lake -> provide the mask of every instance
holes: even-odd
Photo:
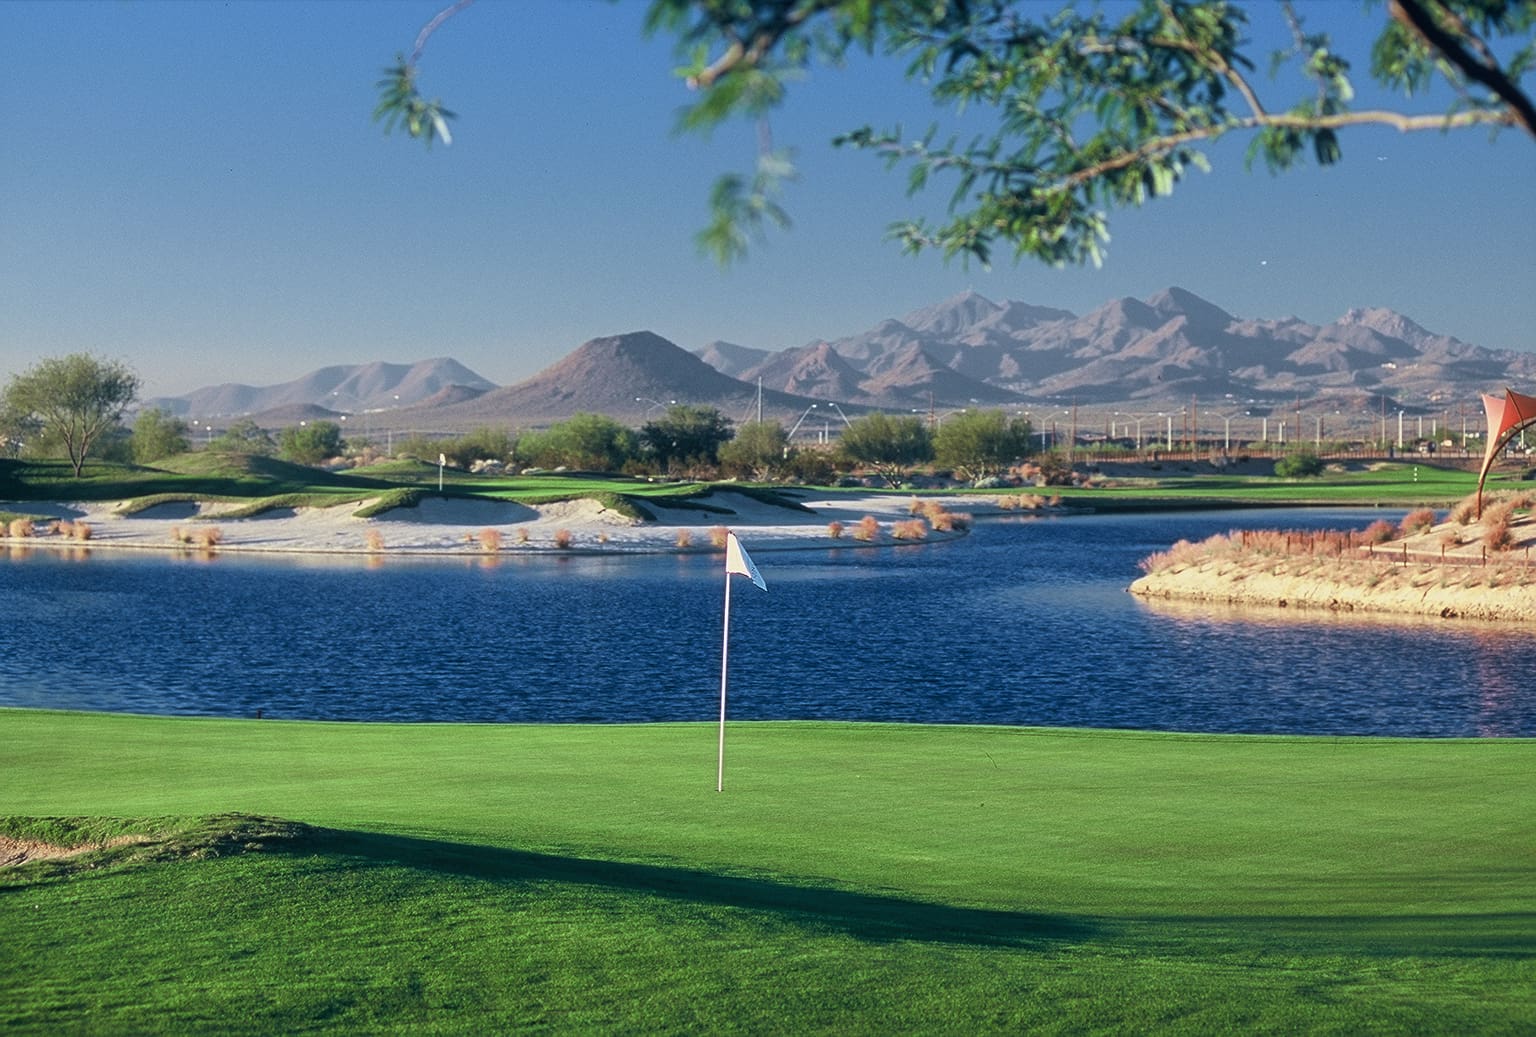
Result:
[[[1141,558],[1174,542],[1238,528],[1359,528],[1400,511],[1296,510],[986,519],[961,540],[910,547],[776,553],[741,535],[770,588],[766,594],[738,577],[732,589],[730,716],[734,719],[815,719],[1066,726],[1219,732],[1437,736],[1536,736],[1536,686],[1519,676],[1536,656],[1536,631],[1421,620],[1384,621],[1152,607],[1125,593]],[[447,559],[218,555],[211,559],[147,552],[92,551],[84,558],[43,549],[0,551],[0,585],[6,606],[0,705],[150,713],[339,720],[534,722],[710,721],[718,712],[723,572],[720,556],[475,556]]]

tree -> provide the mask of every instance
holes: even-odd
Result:
[[[979,480],[998,474],[1027,453],[1030,434],[1030,423],[1024,418],[1010,418],[999,410],[980,411],[966,410],[950,416],[943,421],[934,437],[934,452],[937,463],[954,469],[968,480]]]
[[[536,465],[547,467],[563,466],[600,471],[616,472],[638,455],[638,441],[634,431],[603,415],[587,413],[578,413],[540,433],[525,435],[519,450]]]
[[[675,464],[686,466],[713,465],[717,463],[719,447],[731,438],[731,422],[717,408],[685,405],[671,405],[661,419],[644,424],[639,432],[640,444],[662,470],[668,470]]]
[[[772,478],[784,467],[789,456],[787,432],[780,422],[746,422],[738,429],[734,438],[719,447],[719,459],[722,466],[731,473],[744,475],[754,481],[764,481]]]
[[[735,116],[763,121],[815,62],[837,63],[855,50],[905,58],[908,78],[923,83],[942,106],[989,114],[994,127],[963,144],[933,128],[922,134],[863,126],[841,135],[833,144],[873,152],[891,166],[907,164],[912,194],[939,177],[950,181],[950,217],[937,227],[921,219],[895,223],[890,234],[912,253],[931,248],[988,263],[996,245],[1054,264],[1101,262],[1108,236],[1106,209],[1138,205],[1170,193],[1190,168],[1208,168],[1202,147],[1231,134],[1249,140],[1249,157],[1277,172],[1301,163],[1309,152],[1324,166],[1342,159],[1341,134],[1366,124],[1411,131],[1518,128],[1536,139],[1536,108],[1521,82],[1536,64],[1536,0],[1387,0],[1369,60],[1370,78],[1410,99],[1439,83],[1456,97],[1448,110],[1356,110],[1352,74],[1364,57],[1339,54],[1329,33],[1309,30],[1297,6],[1216,0],[1141,0],[1123,16],[1010,0],[651,0],[647,29],[674,33],[687,58],[678,72],[699,98],[680,118],[682,128],[705,132]],[[755,171],[720,177],[711,196],[713,218],[699,237],[700,247],[725,263],[740,257],[766,227],[788,225],[777,195],[796,172],[788,152],[775,149],[764,132]],[[427,142],[449,142],[447,110],[417,91],[417,66],[431,33],[473,1],[457,0],[420,30],[413,51],[385,72],[375,118]],[[1292,44],[1265,62],[1248,48],[1248,9],[1285,20]],[[1262,96],[1255,68],[1294,66],[1312,85],[1306,96],[1284,99]],[[1305,7],[1307,16],[1336,17],[1345,4]]]
[[[899,487],[905,471],[912,466],[933,459],[933,446],[929,430],[922,420],[914,416],[891,416],[878,412],[854,420],[845,427],[840,440],[840,450],[850,461],[871,467],[893,487]]]
[[[1277,477],[1288,478],[1314,477],[1323,474],[1326,465],[1312,450],[1303,448],[1287,454],[1275,462],[1275,473]]]
[[[320,420],[287,427],[281,430],[278,439],[279,456],[299,464],[313,465],[340,454],[343,448],[343,444],[340,426],[333,422]]]
[[[506,462],[514,456],[518,445],[516,438],[507,430],[483,426],[474,429],[460,437],[438,443],[437,450],[456,466],[467,469],[477,461],[488,460]],[[432,457],[430,450],[419,452],[408,447],[408,451],[424,457]]]
[[[121,363],[99,359],[87,354],[73,354],[63,357],[46,359],[11,380],[0,399],[0,410],[18,419],[33,422],[42,433],[63,443],[77,479],[81,474],[85,460],[98,439],[116,427],[139,391],[138,377]]]
[[[270,434],[259,426],[250,418],[236,420],[220,435],[209,442],[208,450],[264,456],[269,456],[276,452],[277,446]]]
[[[132,453],[134,461],[140,464],[147,464],[154,461],[188,451],[190,447],[188,436],[189,428],[185,421],[160,408],[150,408],[140,412],[135,421],[132,436]]]

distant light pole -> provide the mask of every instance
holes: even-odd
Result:
[[[677,401],[673,400],[666,403],[648,397],[636,396],[634,402],[642,402],[648,404],[643,415],[643,420],[649,420],[650,413],[653,409],[666,407],[670,405],[676,405]]]
[[[813,403],[805,410],[786,436],[786,442],[792,438],[797,430],[813,410],[817,409],[818,404]]]

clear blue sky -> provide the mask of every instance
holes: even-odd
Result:
[[[756,249],[745,265],[723,272],[694,249],[714,176],[751,167],[753,128],[731,127],[706,140],[672,133],[676,109],[687,101],[668,39],[643,40],[639,0],[480,0],[433,37],[422,65],[423,90],[458,111],[453,147],[429,150],[370,121],[380,71],[444,2],[16,2],[0,3],[0,33],[8,41],[0,185],[0,379],[46,356],[84,350],[130,363],[153,396],[229,381],[271,385],[329,364],[451,356],[502,385],[523,379],[594,337],[648,328],[692,350],[718,338],[771,350],[855,332],[963,290],[1085,312],[1110,299],[1180,285],[1241,316],[1333,321],[1351,306],[1389,306],[1433,330],[1489,347],[1536,350],[1536,143],[1519,132],[1408,135],[1374,129],[1346,136],[1344,165],[1272,176],[1244,170],[1241,144],[1217,148],[1211,175],[1194,174],[1171,199],[1113,215],[1110,257],[1101,271],[999,263],[992,271],[901,255],[883,236],[888,222],[944,200],[908,201],[903,178],[866,155],[832,150],[830,136],[866,122],[924,128],[936,114],[890,60],[815,72],[772,123],[777,144],[796,148],[803,176],[785,199],[797,226]],[[1347,4],[1302,4],[1316,22],[1345,21],[1356,43],[1374,26]],[[1255,5],[1264,39],[1279,30],[1271,5]]]

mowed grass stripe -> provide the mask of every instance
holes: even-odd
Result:
[[[279,851],[101,869],[0,891],[0,922],[13,936],[0,952],[0,1023],[41,1030],[101,1020],[103,1029],[143,1028],[582,1029],[905,1030],[1262,1028],[1517,1031],[1536,1023],[1536,742],[1231,737],[938,726],[750,722],[730,726],[725,794],[715,793],[712,725],[563,726],[325,724],[115,716],[0,710],[0,813],[160,818],[239,811],[303,821],[323,830]]]

